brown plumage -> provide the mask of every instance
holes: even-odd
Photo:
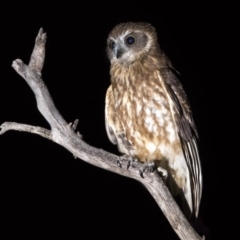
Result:
[[[129,155],[143,162],[153,161],[159,166],[168,172],[167,182],[173,195],[181,194],[185,213],[188,217],[192,214],[197,217],[200,203],[202,188],[202,179],[200,162],[196,142],[197,132],[186,95],[177,77],[177,73],[173,68],[169,60],[160,48],[157,41],[157,35],[155,30],[149,23],[134,23],[130,22],[117,25],[110,33],[107,42],[107,52],[111,65],[110,73],[111,77],[111,84],[107,91],[106,97],[105,118],[107,134],[112,143],[117,144],[118,148],[121,153]]]

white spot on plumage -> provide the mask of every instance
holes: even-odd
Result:
[[[159,146],[158,144],[158,148],[163,156],[168,156],[168,158],[170,158],[169,154],[169,150],[168,146],[164,144],[160,144]]]
[[[153,123],[151,123],[148,127],[149,132],[154,132],[154,128],[155,124]]]
[[[132,118],[131,112],[132,113],[131,107],[132,107],[130,103],[128,101],[126,105],[128,114],[130,118],[131,120]]]
[[[136,138],[139,139],[141,139],[141,134],[137,131],[134,132]]]
[[[144,107],[144,110],[147,115],[150,115],[151,111],[152,110],[148,107]]]
[[[166,99],[160,95],[157,97],[156,93],[153,99],[157,104],[161,106],[165,104],[166,102],[165,103]]]
[[[146,104],[148,103],[148,100],[145,98],[143,98],[143,103]]]
[[[164,119],[161,117],[157,117],[156,120],[160,126],[163,126],[164,124]]]
[[[136,140],[137,144],[140,144],[138,145],[143,146],[143,140],[141,135],[140,132],[136,131],[131,135],[134,135],[134,139]]]
[[[137,102],[136,115],[139,116],[141,109],[142,111],[142,106],[140,105],[138,101]]]
[[[145,116],[144,122],[145,120],[145,125],[148,126],[153,123],[153,118],[151,116],[147,116],[146,118]]]
[[[163,102],[164,101],[164,97],[163,99],[160,94],[158,94],[154,93],[152,97],[152,99],[156,101]]]
[[[167,115],[168,111],[163,105],[161,110],[162,114]]]
[[[153,132],[157,133],[158,127],[155,123],[153,126]]]
[[[146,147],[150,154],[152,154],[156,149],[156,145],[155,144],[151,142],[147,142]]]
[[[166,128],[166,130],[169,134],[167,136],[171,143],[172,142],[176,139],[175,129],[172,123],[170,122],[169,122]]]
[[[160,109],[156,109],[155,112],[156,117],[159,118],[163,118],[163,115],[161,109],[159,110]]]
[[[122,100],[122,104],[124,105],[128,102],[128,98],[127,93],[124,93]]]
[[[151,110],[152,114],[156,114],[157,109],[156,108],[152,108]]]

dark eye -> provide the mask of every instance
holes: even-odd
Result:
[[[115,48],[116,44],[113,40],[110,40],[109,43],[109,48],[112,50]]]
[[[130,46],[135,44],[136,41],[134,37],[133,36],[129,36],[125,39],[125,43]]]

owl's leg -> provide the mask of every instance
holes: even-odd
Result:
[[[137,159],[129,155],[125,154],[121,156],[120,155],[118,162],[117,160],[117,165],[122,168],[122,167],[125,163],[127,165],[126,167],[127,169],[132,165],[134,161],[137,161]]]
[[[148,170],[148,171],[152,173],[155,169],[156,167],[156,165],[154,161],[148,161],[144,163],[143,164],[140,170],[139,171],[141,177],[144,178],[143,175],[144,172],[147,168]]]

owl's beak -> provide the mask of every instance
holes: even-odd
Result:
[[[116,58],[119,59],[122,55],[124,51],[123,50],[122,48],[121,50],[121,46],[120,48],[117,44],[113,50],[113,52]]]

